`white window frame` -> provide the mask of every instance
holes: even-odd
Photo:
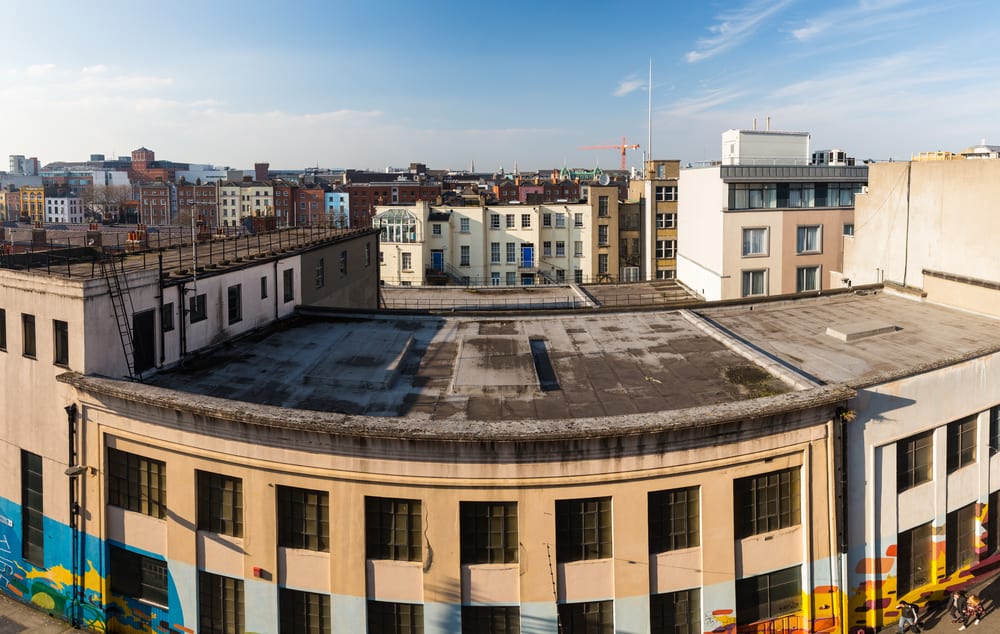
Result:
[[[755,227],[743,227],[741,235],[742,239],[742,257],[765,257],[769,255],[769,227],[763,226],[757,226]],[[758,231],[763,231],[762,250],[758,251],[753,250],[753,243],[748,241],[748,232],[755,232]]]
[[[753,297],[766,296],[768,293],[768,269],[750,269],[741,271],[741,297]],[[754,278],[758,273],[761,277],[761,286],[762,288],[760,292],[753,292]],[[748,289],[748,281],[751,288]]]
[[[822,269],[820,265],[815,265],[811,266],[807,266],[797,267],[796,274],[796,292],[800,292],[818,291],[822,290]],[[815,286],[812,288],[805,288],[803,284],[803,276],[806,271],[811,271],[815,270]]]
[[[796,237],[796,254],[821,254],[823,251],[823,233],[821,224],[813,224],[809,225],[801,225],[797,226]],[[808,239],[810,232],[814,232],[814,238],[815,244],[811,245]]]

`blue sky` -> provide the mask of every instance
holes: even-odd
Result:
[[[983,140],[1000,145],[1000,48],[1000,4],[991,1],[855,0],[795,0],[611,2],[305,1],[294,3],[180,1],[171,6],[136,2],[35,2],[8,3],[4,10],[4,52],[0,67],[0,154],[38,156],[42,162],[86,159],[92,152],[118,156],[144,145],[165,159],[247,168],[266,160],[275,168],[330,167],[386,168],[422,162],[433,168],[513,171],[569,166],[618,168],[620,157],[616,150],[580,150],[580,146],[637,143],[643,148],[628,152],[628,164],[638,166],[647,150],[648,68],[653,65],[652,157],[695,161],[719,158],[721,131],[771,119],[771,129],[811,131],[813,149],[838,147],[859,158],[907,158],[916,151],[957,150]]]

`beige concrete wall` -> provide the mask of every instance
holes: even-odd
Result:
[[[720,240],[724,233],[723,211],[728,205],[728,188],[721,180],[719,166],[681,170],[679,179],[677,275],[680,281],[707,300],[717,300],[723,298],[723,284],[725,272],[724,250]]]

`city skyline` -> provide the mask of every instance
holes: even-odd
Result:
[[[652,102],[652,158],[676,158],[685,163],[718,158],[722,130],[757,127],[811,132],[813,149],[837,147],[860,159],[908,159],[913,152],[959,149],[998,138],[991,106],[1000,84],[993,71],[998,54],[974,43],[993,40],[999,10],[986,2],[964,2],[951,6],[913,0],[871,0],[821,8],[801,0],[754,0],[672,8],[598,2],[568,5],[507,4],[501,9],[440,2],[370,6],[366,3],[306,3],[288,11],[267,10],[259,3],[202,5],[182,1],[159,13],[116,1],[99,7],[55,4],[9,7],[9,50],[18,52],[1,63],[0,120],[7,122],[0,153],[38,156],[41,162],[86,160],[92,152],[119,157],[143,145],[163,159],[247,169],[262,161],[277,169],[353,167],[378,170],[420,162],[437,169],[536,170],[562,166],[619,168],[619,150],[580,150],[591,145],[640,144],[626,155],[628,167],[639,166],[648,152],[648,103]],[[648,92],[649,64],[653,69],[652,93]]]

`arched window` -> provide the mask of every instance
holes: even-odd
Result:
[[[410,212],[402,209],[391,209],[378,216],[376,223],[382,229],[381,241],[389,243],[417,243],[417,236],[416,232],[417,220]]]

